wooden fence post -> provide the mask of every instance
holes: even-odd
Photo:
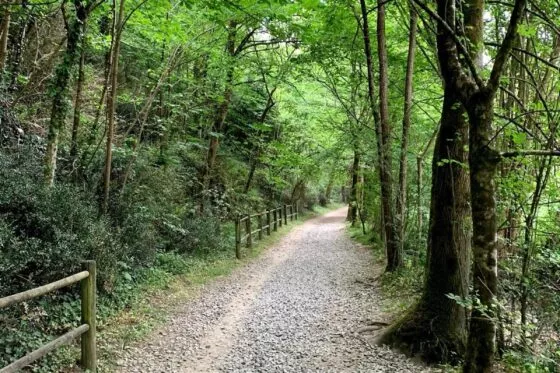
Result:
[[[267,226],[267,235],[270,236],[271,234],[271,212],[269,208],[266,212]]]
[[[240,222],[240,218],[238,215],[235,220],[235,249],[236,257],[237,259],[241,259],[241,233]]]
[[[84,369],[94,373],[96,372],[97,365],[96,346],[96,263],[92,259],[84,263],[84,270],[89,271],[89,276],[80,282],[81,296],[81,323],[89,326],[88,331],[81,335],[81,365]]]
[[[259,224],[258,239],[261,240],[262,240],[263,236],[263,225],[262,214],[258,214],[258,226]]]
[[[246,234],[248,235],[247,240],[247,247],[250,249],[252,249],[252,245],[251,222],[251,216],[249,215],[247,215],[246,226]]]
[[[287,217],[288,213],[287,215],[288,208],[287,210],[287,205],[285,205],[283,206],[284,210],[284,222],[287,226],[288,220],[287,221],[288,215]]]
[[[290,221],[293,221],[294,219],[294,210],[293,205],[290,205]]]
[[[295,217],[297,221],[299,217],[299,202],[296,202],[296,206]]]
[[[280,207],[278,208],[279,218],[279,227],[282,227],[283,223],[283,219],[282,214],[283,216],[282,212],[283,213],[282,207]]]
[[[273,217],[273,231],[276,232],[278,228],[277,210],[278,209],[274,209],[273,211],[272,209]]]

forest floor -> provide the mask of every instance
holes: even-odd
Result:
[[[345,233],[345,207],[310,220],[295,228],[256,259],[230,274],[206,284],[197,297],[179,306],[167,322],[138,343],[125,350],[117,362],[120,372],[411,372],[416,373],[429,371],[426,367],[386,348],[373,345],[368,342],[377,322],[387,319],[380,309],[380,297],[372,287],[373,280],[383,269],[375,265],[370,250],[352,241]]]

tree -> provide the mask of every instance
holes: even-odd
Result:
[[[483,47],[483,19],[484,5],[482,1],[474,0],[466,2],[464,15],[467,35],[475,52],[473,59],[457,36],[456,30],[457,18],[455,4],[440,0],[437,4],[437,15],[422,3],[418,3],[438,21],[438,35],[437,39],[438,55],[444,81],[444,90],[455,92],[467,110],[469,121],[469,161],[472,217],[473,221],[473,252],[474,262],[473,271],[474,291],[480,302],[480,306],[474,308],[471,316],[465,372],[491,372],[495,349],[495,339],[496,327],[493,317],[495,313],[497,286],[497,235],[495,193],[495,178],[500,156],[490,145],[493,135],[492,123],[494,115],[493,104],[503,70],[525,11],[526,0],[516,0],[504,38],[497,52],[489,78],[486,82],[482,81],[476,61]]]
[[[4,72],[6,60],[8,52],[8,39],[10,27],[11,17],[11,13],[9,7],[9,2],[4,10],[4,13],[2,18],[2,22],[0,24],[0,73],[3,74]]]
[[[235,58],[243,45],[236,46],[238,22],[232,19],[227,23],[227,40],[225,48],[229,62],[226,71],[225,86],[223,96],[218,104],[212,126],[212,131],[209,142],[207,160],[205,171],[203,178],[203,193],[207,193],[210,183],[211,177],[219,147],[219,137],[223,134],[225,121],[227,116],[230,105],[232,99],[235,67]],[[244,38],[245,43],[252,34],[253,30]]]
[[[122,33],[124,28],[125,16],[125,0],[120,0],[118,10],[117,9],[117,0],[113,1],[113,29],[112,33],[111,60],[109,72],[110,82],[110,88],[107,100],[107,119],[108,117],[106,136],[105,163],[103,173],[103,197],[101,206],[101,210],[105,215],[108,211],[111,185],[112,155],[112,151],[115,127],[115,107],[117,98],[118,80],[118,68]]]
[[[468,296],[469,277],[470,239],[469,179],[465,165],[469,159],[466,149],[468,142],[468,124],[465,117],[465,110],[453,92],[446,91],[443,103],[440,125],[435,144],[432,161],[432,172],[430,214],[427,248],[427,265],[422,295],[416,305],[386,331],[379,339],[380,343],[398,346],[412,353],[421,355],[429,362],[443,362],[456,361],[466,352],[467,327],[467,310],[449,295]]]
[[[381,192],[381,199],[384,233],[387,256],[387,271],[394,271],[402,265],[402,257],[394,222],[394,213],[392,197],[391,162],[390,149],[390,134],[388,106],[388,91],[387,70],[384,30],[384,6],[379,6],[377,11],[382,13],[382,17],[378,17],[378,42],[380,65],[380,110],[377,111],[374,84],[374,76],[369,29],[368,12],[365,0],[360,0],[361,18],[361,28],[364,44],[364,51],[366,59],[368,90],[368,96],[374,120],[377,143],[378,167]]]
[[[65,25],[67,34],[67,47],[62,60],[56,70],[52,88],[54,91],[48,134],[44,173],[45,181],[47,185],[52,186],[55,178],[58,147],[60,133],[63,129],[68,111],[67,99],[69,82],[73,71],[80,58],[86,26],[89,14],[100,3],[93,0],[85,2],[78,0],[74,0],[74,6],[75,16],[70,19],[67,18],[65,9],[66,1],[62,5],[62,10],[65,21]]]
[[[391,128],[389,110],[389,84],[386,37],[385,28],[385,4],[381,3],[377,7],[377,52],[379,63],[379,123],[381,140],[379,146],[381,146],[380,158],[379,162],[380,166],[380,181],[382,190],[383,221],[385,228],[385,234],[387,257],[387,265],[386,269],[389,273],[394,271],[403,266],[402,249],[397,229],[394,204],[393,205],[392,165]],[[364,24],[367,18],[367,14],[365,10],[365,0],[361,2],[362,15]]]
[[[408,167],[407,160],[408,145],[411,122],[411,115],[413,100],[413,89],[414,67],[416,49],[417,17],[416,9],[409,3],[409,38],[407,56],[407,62],[405,78],[402,130],[400,155],[399,164],[399,176],[398,191],[396,201],[396,219],[397,229],[401,250],[404,242],[404,234],[406,209],[407,203],[406,199],[407,191],[407,171]]]

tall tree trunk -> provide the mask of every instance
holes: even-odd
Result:
[[[352,171],[351,186],[348,210],[347,215],[347,221],[350,221],[353,227],[355,225],[357,217],[358,205],[358,182],[360,162],[360,155],[357,149],[356,151],[355,149],[352,167]]]
[[[492,137],[493,97],[482,96],[479,102],[471,100],[473,106],[469,108],[470,134],[469,160],[471,191],[471,200],[473,227],[473,253],[474,257],[473,276],[473,287],[482,307],[488,307],[487,311],[476,307],[472,310],[469,337],[469,347],[465,372],[491,372],[495,347],[496,327],[491,315],[494,315],[495,297],[497,290],[497,233],[495,191],[496,193],[495,177],[499,160],[499,154],[487,145]]]
[[[526,0],[516,0],[511,15],[507,31],[496,55],[488,81],[463,85],[453,60],[441,61],[451,67],[447,81],[454,84],[449,88],[460,91],[464,105],[468,110],[470,136],[469,143],[469,163],[471,187],[471,205],[473,225],[473,290],[480,302],[480,307],[475,307],[471,313],[467,356],[464,367],[464,373],[490,373],[493,369],[493,363],[496,346],[496,326],[494,322],[498,279],[497,262],[496,181],[497,167],[501,159],[500,154],[490,147],[494,133],[492,126],[494,114],[493,104],[502,74],[517,34],[518,26],[525,14]],[[469,20],[472,43],[480,49],[483,45],[483,24],[484,4],[483,0],[470,0],[465,7],[465,21]],[[444,0],[438,0],[438,11],[449,11]]]
[[[107,111],[108,120],[107,127],[105,161],[103,176],[103,198],[101,208],[102,213],[106,214],[108,210],[110,195],[112,160],[112,147],[114,135],[115,119],[115,106],[117,97],[118,79],[118,66],[120,51],[120,44],[124,23],[124,18],[125,0],[120,0],[118,15],[114,11],[114,17],[118,18],[114,24],[112,50],[111,54],[110,89],[108,94]],[[113,7],[117,8],[115,2]]]
[[[386,144],[383,139],[388,139],[387,132],[389,123],[385,120],[385,132],[384,132],[376,102],[374,82],[374,76],[371,46],[369,31],[368,12],[365,0],[360,0],[360,4],[362,17],[362,31],[364,43],[364,51],[366,59],[368,88],[368,97],[369,103],[374,119],[377,146],[378,160],[378,167],[381,191],[381,215],[383,218],[383,234],[388,260],[388,268],[392,268],[396,266],[402,258],[396,257],[400,252],[397,240],[392,205],[392,196],[391,173],[386,167],[390,165],[385,154]],[[386,76],[385,74],[385,85],[387,85]],[[381,43],[383,49],[385,44]],[[387,106],[382,104],[380,106]],[[388,118],[388,107],[387,112]]]
[[[84,4],[79,0],[75,0],[74,5],[76,14],[75,17],[67,22],[67,47],[62,61],[57,67],[53,83],[54,91],[47,141],[47,147],[45,157],[44,177],[45,183],[49,186],[53,185],[55,177],[59,135],[63,129],[68,111],[67,99],[69,82],[73,71],[79,59],[83,41],[84,32],[89,10],[88,5]]]
[[[407,157],[409,132],[411,121],[411,116],[413,92],[414,67],[416,47],[417,15],[416,10],[409,4],[410,18],[410,24],[406,74],[405,78],[404,109],[402,127],[401,146],[399,168],[399,189],[396,201],[396,215],[397,231],[402,251],[404,239],[404,228],[406,208],[407,176]]]
[[[417,176],[417,228],[418,232],[417,242],[420,243],[422,242],[423,225],[422,202],[423,173],[423,163],[426,156],[432,144],[436,138],[439,132],[439,128],[441,123],[441,120],[429,140],[421,154],[417,156],[416,162]],[[443,114],[445,111],[445,106],[442,112]]]
[[[422,201],[423,172],[423,161],[422,157],[418,156],[416,160],[417,180],[417,204],[416,208],[417,212],[417,241],[419,244],[422,242],[423,224]]]
[[[8,46],[8,39],[10,27],[11,17],[10,9],[8,3],[4,12],[2,22],[0,26],[0,34],[1,32],[0,41],[0,74],[4,74],[6,60],[7,56]]]
[[[12,93],[16,91],[18,87],[18,79],[21,68],[22,57],[24,53],[24,49],[27,33],[32,21],[31,15],[28,15],[24,21],[23,16],[18,22],[14,22],[13,33],[7,35],[11,38],[8,41],[8,59],[7,63],[10,73],[10,81],[8,91]]]
[[[451,91],[445,91],[440,128],[436,140],[432,163],[432,180],[429,231],[428,236],[426,277],[422,295],[415,307],[396,323],[379,339],[380,343],[404,347],[410,353],[418,353],[431,362],[444,362],[455,361],[462,356],[465,351],[467,335],[466,327],[467,319],[466,309],[446,294],[452,294],[463,297],[468,295],[470,234],[469,227],[469,183],[468,172],[464,166],[468,161],[466,147],[468,143],[468,124],[465,118],[465,110]]]
[[[386,241],[387,261],[386,271],[390,272],[395,271],[403,265],[402,248],[400,243],[396,225],[395,212],[393,205],[392,180],[392,161],[391,138],[391,130],[389,108],[389,100],[388,63],[385,28],[385,4],[379,4],[377,8],[377,35],[379,70],[379,107],[381,134],[381,138],[382,156],[380,160],[382,176],[380,181],[383,190],[382,199]]]
[[[258,163],[258,157],[260,156],[260,152],[256,152],[253,156],[253,159],[250,160],[250,170],[248,176],[243,192],[246,193],[250,190],[252,182]]]
[[[82,97],[83,87],[85,79],[85,73],[84,69],[85,59],[85,48],[82,48],[78,70],[78,79],[76,85],[76,93],[74,111],[73,121],[71,142],[70,151],[70,157],[73,164],[75,163],[77,162],[78,150],[78,137],[81,120]],[[75,165],[73,165],[74,169]]]

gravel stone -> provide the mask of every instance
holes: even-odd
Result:
[[[198,298],[180,306],[168,323],[153,333],[149,340],[125,351],[119,362],[120,372],[374,372],[428,372],[432,370],[388,348],[369,344],[367,338],[357,332],[370,322],[384,319],[379,307],[380,300],[374,289],[368,285],[380,270],[374,265],[370,251],[351,241],[345,234],[345,209],[339,209],[295,228],[259,258],[228,276],[218,279],[207,285]]]

